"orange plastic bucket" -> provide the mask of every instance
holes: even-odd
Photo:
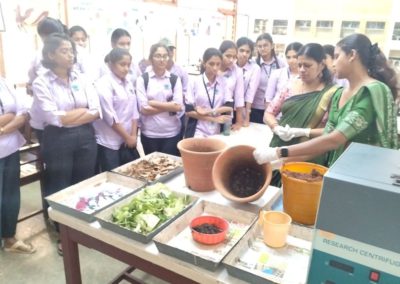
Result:
[[[307,225],[311,225],[315,224],[316,216],[319,204],[322,186],[322,181],[311,182],[287,176],[283,171],[287,170],[292,172],[305,173],[310,173],[314,169],[324,175],[329,168],[316,164],[304,162],[290,162],[285,164],[281,167],[281,171],[283,190],[283,210],[290,215],[293,221]]]

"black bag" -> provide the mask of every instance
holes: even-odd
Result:
[[[197,122],[198,120],[194,118],[189,117],[189,118],[186,125],[185,129],[184,138],[187,138],[194,137],[195,132],[196,130]]]

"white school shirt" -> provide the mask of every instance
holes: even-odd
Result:
[[[234,106],[235,110],[237,108],[244,107],[244,85],[243,72],[242,68],[238,66],[235,64],[233,64],[232,67],[227,69],[223,74],[225,78],[227,86],[232,94],[234,102]]]
[[[186,104],[194,107],[198,106],[210,110],[218,108],[222,106],[228,102],[232,102],[232,93],[227,85],[226,79],[222,76],[217,76],[214,82],[210,83],[207,77],[204,73],[194,77],[190,77],[188,91],[186,97]],[[220,133],[220,124],[203,120],[198,120],[194,137],[206,137]]]
[[[44,127],[51,125],[59,127],[75,127],[73,126],[63,126],[60,117],[66,113],[64,112],[79,108],[88,108],[88,111],[93,114],[99,113],[102,118],[100,105],[98,96],[95,91],[92,83],[85,79],[84,75],[72,70],[69,79],[69,84],[67,84],[59,78],[50,69],[44,74],[34,80],[32,87],[34,95],[32,107],[40,111],[31,112],[32,119],[42,122]]]
[[[21,115],[27,112],[27,109],[22,106],[22,102],[18,101],[18,97],[11,87],[7,85],[4,79],[0,77],[0,116],[9,113],[14,113],[16,116]],[[0,135],[0,158],[4,158],[18,151],[20,147],[24,145],[26,141],[18,129],[14,131],[6,134]]]
[[[150,138],[170,138],[178,135],[181,129],[181,122],[180,117],[184,114],[183,102],[182,85],[179,78],[177,79],[173,93],[172,90],[170,80],[171,73],[167,71],[159,78],[153,71],[148,72],[149,76],[147,91],[145,89],[143,76],[137,77],[136,87],[136,91],[139,107],[139,111],[149,106],[148,101],[153,100],[164,102],[173,101],[181,106],[181,110],[175,114],[172,114],[168,112],[164,112],[153,115],[146,115],[140,112],[140,125],[141,133]]]
[[[124,142],[124,139],[111,127],[115,123],[119,123],[130,135],[132,128],[132,122],[139,119],[139,115],[136,94],[131,82],[128,79],[122,80],[114,75],[113,73],[109,73],[100,78],[95,84],[95,88],[99,96],[103,117],[104,118],[94,121],[95,134],[97,143],[103,146],[117,151]]]

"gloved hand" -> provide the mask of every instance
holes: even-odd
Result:
[[[272,170],[280,170],[280,168],[281,168],[283,164],[283,160],[281,159],[277,160],[271,162]]]
[[[294,138],[295,136],[289,132],[291,129],[287,123],[285,127],[278,125],[273,128],[273,132],[282,140],[287,142]]]
[[[288,131],[288,135],[295,137],[302,137],[304,136],[309,137],[310,135],[311,128],[290,128]]]
[[[258,164],[262,164],[270,162],[277,160],[279,160],[279,158],[276,151],[277,148],[275,147],[262,147],[255,149],[253,152],[253,156]]]

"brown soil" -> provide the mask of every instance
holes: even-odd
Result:
[[[282,173],[289,177],[290,177],[306,181],[311,182],[313,182],[322,181],[323,177],[323,176],[321,173],[314,169],[312,169],[311,173],[302,173],[285,170]]]
[[[253,167],[245,166],[241,166],[233,170],[230,179],[230,190],[232,194],[238,197],[246,197],[251,196],[258,192],[261,188],[265,181],[265,177],[263,173],[258,169]]]
[[[193,231],[194,230],[200,233],[207,234],[214,234],[221,233],[222,231],[220,228],[212,224],[206,223],[193,227]]]

